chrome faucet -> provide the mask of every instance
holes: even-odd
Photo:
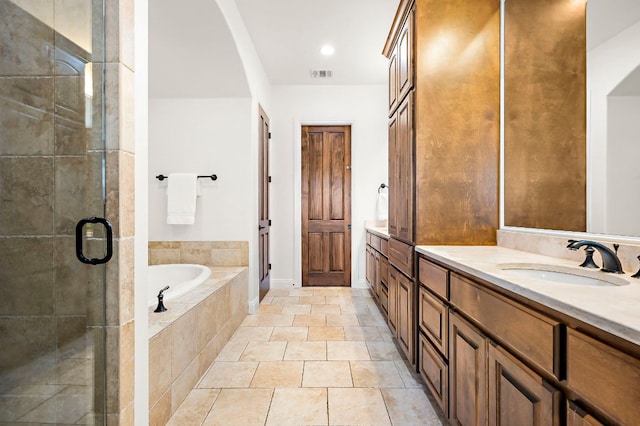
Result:
[[[583,246],[589,246],[595,248],[601,254],[603,265],[600,271],[615,273],[624,273],[622,269],[621,263],[617,255],[617,245],[613,244],[616,248],[615,252],[608,247],[598,242],[586,240],[568,240],[567,248],[574,251]]]

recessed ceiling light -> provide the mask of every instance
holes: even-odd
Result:
[[[324,56],[329,56],[334,54],[335,50],[332,45],[324,45],[320,50],[321,54],[326,55]]]

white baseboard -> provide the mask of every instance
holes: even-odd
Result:
[[[369,289],[369,285],[367,283],[364,279],[362,279],[352,283],[352,288],[359,289]]]
[[[257,311],[259,304],[259,297],[257,297],[254,299],[249,301],[248,304],[248,314],[255,314]]]
[[[271,279],[270,282],[270,288],[275,289],[285,289],[300,288],[300,284],[295,284],[292,279]]]

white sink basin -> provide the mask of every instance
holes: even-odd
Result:
[[[499,266],[506,274],[516,277],[529,278],[549,282],[587,286],[622,286],[630,284],[625,280],[613,275],[596,270],[579,269],[553,265],[535,264],[504,264]]]

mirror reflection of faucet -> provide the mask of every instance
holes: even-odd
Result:
[[[167,311],[167,309],[164,305],[163,300],[164,296],[163,293],[171,287],[167,286],[162,289],[159,292],[157,298],[158,296],[158,304],[154,312],[158,313]]]

